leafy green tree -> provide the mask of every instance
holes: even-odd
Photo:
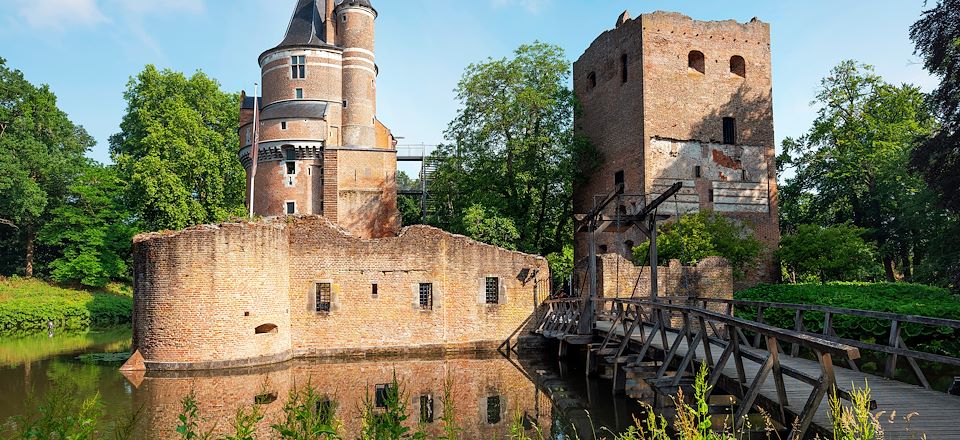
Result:
[[[940,196],[942,204],[955,213],[943,222],[934,222],[934,229],[927,235],[931,240],[924,260],[919,263],[918,278],[923,281],[960,289],[960,213],[960,0],[939,0],[934,8],[925,12],[920,20],[912,26],[910,35],[917,47],[916,53],[922,56],[927,70],[940,78],[941,83],[928,100],[941,121],[940,129],[918,146],[912,153],[910,166],[922,174],[925,180]]]
[[[916,53],[923,57],[926,69],[941,79],[940,86],[930,95],[930,102],[941,120],[941,128],[913,151],[911,165],[924,175],[927,182],[942,195],[944,204],[955,212],[960,212],[960,0],[939,0],[934,8],[924,12],[922,18],[911,27],[910,36],[916,46]]]
[[[0,217],[4,234],[12,230],[20,236],[15,240],[5,241],[21,250],[24,272],[27,277],[33,276],[38,232],[57,207],[64,202],[69,186],[85,164],[84,154],[95,143],[82,127],[74,125],[57,106],[55,95],[45,86],[37,87],[28,82],[20,71],[8,68],[4,59],[0,58],[0,157],[4,157],[0,164]]]
[[[925,183],[904,166],[917,139],[932,132],[936,124],[925,103],[925,95],[912,85],[894,86],[886,83],[868,66],[845,60],[824,81],[814,103],[820,106],[818,116],[809,132],[799,139],[786,139],[778,162],[781,168],[792,168],[796,174],[781,187],[781,226],[788,233],[803,224],[829,225],[849,222],[866,230],[865,239],[877,243],[889,281],[895,278],[895,263],[905,273],[909,273],[913,258],[922,251],[924,217],[934,211]]]
[[[551,253],[546,256],[550,270],[555,289],[563,285],[573,273],[574,267],[574,249],[572,245],[565,245],[561,251]]]
[[[800,225],[795,233],[782,236],[781,245],[778,255],[790,273],[793,281],[814,277],[823,283],[830,281],[860,281],[879,276],[883,272],[875,256],[876,250],[873,245],[864,241],[862,237],[867,231],[849,224],[841,224],[828,227],[816,225]]]
[[[744,276],[748,267],[756,262],[761,249],[761,244],[743,225],[714,212],[699,212],[699,213],[683,215],[676,222],[661,224],[658,229],[657,251],[660,263],[674,259],[680,260],[682,264],[691,265],[711,256],[725,257],[731,264],[735,277],[740,278]],[[638,264],[649,265],[649,242],[644,242],[633,249],[634,259]]]
[[[531,253],[546,254],[559,251],[572,240],[572,187],[574,180],[596,162],[596,153],[585,139],[574,134],[572,122],[577,101],[569,87],[570,64],[559,47],[540,43],[520,46],[510,58],[492,59],[468,67],[456,90],[461,107],[445,133],[449,144],[440,147],[432,157],[438,165],[431,184],[432,215],[429,223],[482,240],[494,239],[495,243]]]
[[[101,287],[113,280],[130,279],[131,240],[138,229],[134,222],[134,214],[127,209],[123,199],[124,186],[117,176],[115,168],[92,163],[84,167],[83,173],[68,188],[68,196],[65,202],[53,210],[51,219],[40,231],[40,240],[46,244],[60,249],[60,255],[49,264],[51,278],[61,282],[78,282],[86,286]]]
[[[423,215],[421,204],[421,199],[419,196],[401,195],[398,198],[398,209],[400,212],[403,225],[406,226],[421,223]],[[421,184],[419,179],[414,179],[410,177],[403,171],[399,171],[396,178],[398,190],[407,189],[421,189]]]
[[[188,78],[181,73],[158,69],[150,65],[129,82],[125,95],[128,107],[121,123],[121,132],[110,138],[110,148],[120,176],[127,184],[127,198],[147,230],[180,229],[191,225],[224,220],[232,216],[243,216],[245,209],[245,173],[237,158],[239,113],[239,95],[224,92],[216,81],[199,72]]]
[[[507,249],[516,250],[516,244],[519,238],[519,233],[512,219],[507,217],[500,216],[491,212],[480,205],[476,204],[467,209],[462,220],[466,234],[476,240],[491,244]]]

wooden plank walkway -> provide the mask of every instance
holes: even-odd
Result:
[[[867,383],[872,391],[872,398],[877,402],[877,411],[886,411],[885,416],[881,418],[887,439],[920,439],[922,432],[929,439],[960,439],[960,397],[934,391],[837,366],[835,370],[837,383],[840,388],[848,390],[854,385],[861,388]],[[804,403],[812,390],[812,386],[790,377],[784,377],[784,383],[789,401],[788,408],[796,413],[800,412]],[[815,377],[820,374],[820,367],[817,362],[789,356],[786,352],[779,355],[782,365],[801,371]],[[828,402],[825,398],[814,418],[814,424],[829,431],[832,425]],[[774,381],[768,379],[761,387],[761,395],[770,400],[778,400]],[[744,365],[747,377],[755,377],[760,368],[760,364],[745,360]],[[611,321],[597,321],[595,327],[603,335],[609,332],[612,325]],[[723,374],[729,378],[737,378],[736,368],[731,361],[723,369]],[[690,350],[684,339],[679,346],[677,358],[682,358]],[[742,344],[740,350],[766,356],[765,353]],[[702,345],[696,344],[696,358],[703,359],[705,355]],[[652,344],[653,348],[666,352],[658,336]],[[632,333],[631,339],[642,345],[641,332]],[[896,411],[895,424],[887,423],[887,417],[892,411]],[[909,426],[904,420],[904,416],[917,411]],[[672,345],[679,335],[675,333],[669,333],[668,343]],[[646,324],[644,334],[650,334],[653,328]],[[619,326],[614,333],[622,337],[624,333]],[[717,352],[723,350],[721,346],[711,342],[711,347],[717,347]]]

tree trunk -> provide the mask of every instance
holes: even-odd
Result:
[[[901,272],[905,281],[911,282],[913,274],[910,253],[906,248],[901,251]]]
[[[893,258],[888,255],[883,255],[883,263],[886,275],[887,282],[896,282],[896,276],[894,268]]]
[[[25,277],[29,278],[33,278],[33,271],[34,249],[35,244],[36,234],[33,228],[28,228],[27,231],[26,243],[25,264]]]

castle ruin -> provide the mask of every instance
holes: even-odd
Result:
[[[283,42],[260,55],[264,99],[244,96],[241,113],[239,158],[248,172],[248,185],[255,184],[251,204],[263,221],[197,226],[183,231],[143,234],[134,238],[133,356],[124,368],[128,370],[204,370],[270,364],[297,358],[425,351],[473,351],[494,349],[524,323],[548,292],[549,268],[542,257],[505,250],[426,226],[412,226],[399,231],[396,198],[397,153],[391,133],[376,117],[375,10],[369,0],[298,0]]]
[[[601,33],[574,65],[574,89],[584,111],[577,115],[576,126],[604,156],[604,164],[581,185],[575,188],[574,201],[575,213],[592,211],[596,196],[609,194],[621,183],[625,194],[634,194],[609,207],[606,215],[633,214],[677,182],[683,182],[682,192],[662,205],[661,213],[673,215],[701,211],[714,211],[744,224],[764,246],[760,261],[739,284],[748,285],[779,280],[779,268],[774,255],[779,243],[779,233],[772,96],[770,27],[756,18],[745,24],[730,20],[713,22],[697,21],[678,13],[656,12],[631,19],[626,11],[618,19],[614,29]],[[596,234],[598,253],[617,253],[631,259],[633,246],[647,240],[635,229],[628,231],[607,231]],[[576,260],[587,258],[589,233],[583,232],[576,236]]]

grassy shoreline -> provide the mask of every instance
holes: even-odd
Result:
[[[131,319],[132,309],[132,288],[121,284],[113,284],[102,289],[94,290],[79,289],[52,284],[41,280],[14,277],[12,278],[0,278],[0,337],[24,336],[48,331],[48,323],[53,322],[55,331],[80,331],[92,328],[104,328],[129,323]]]

